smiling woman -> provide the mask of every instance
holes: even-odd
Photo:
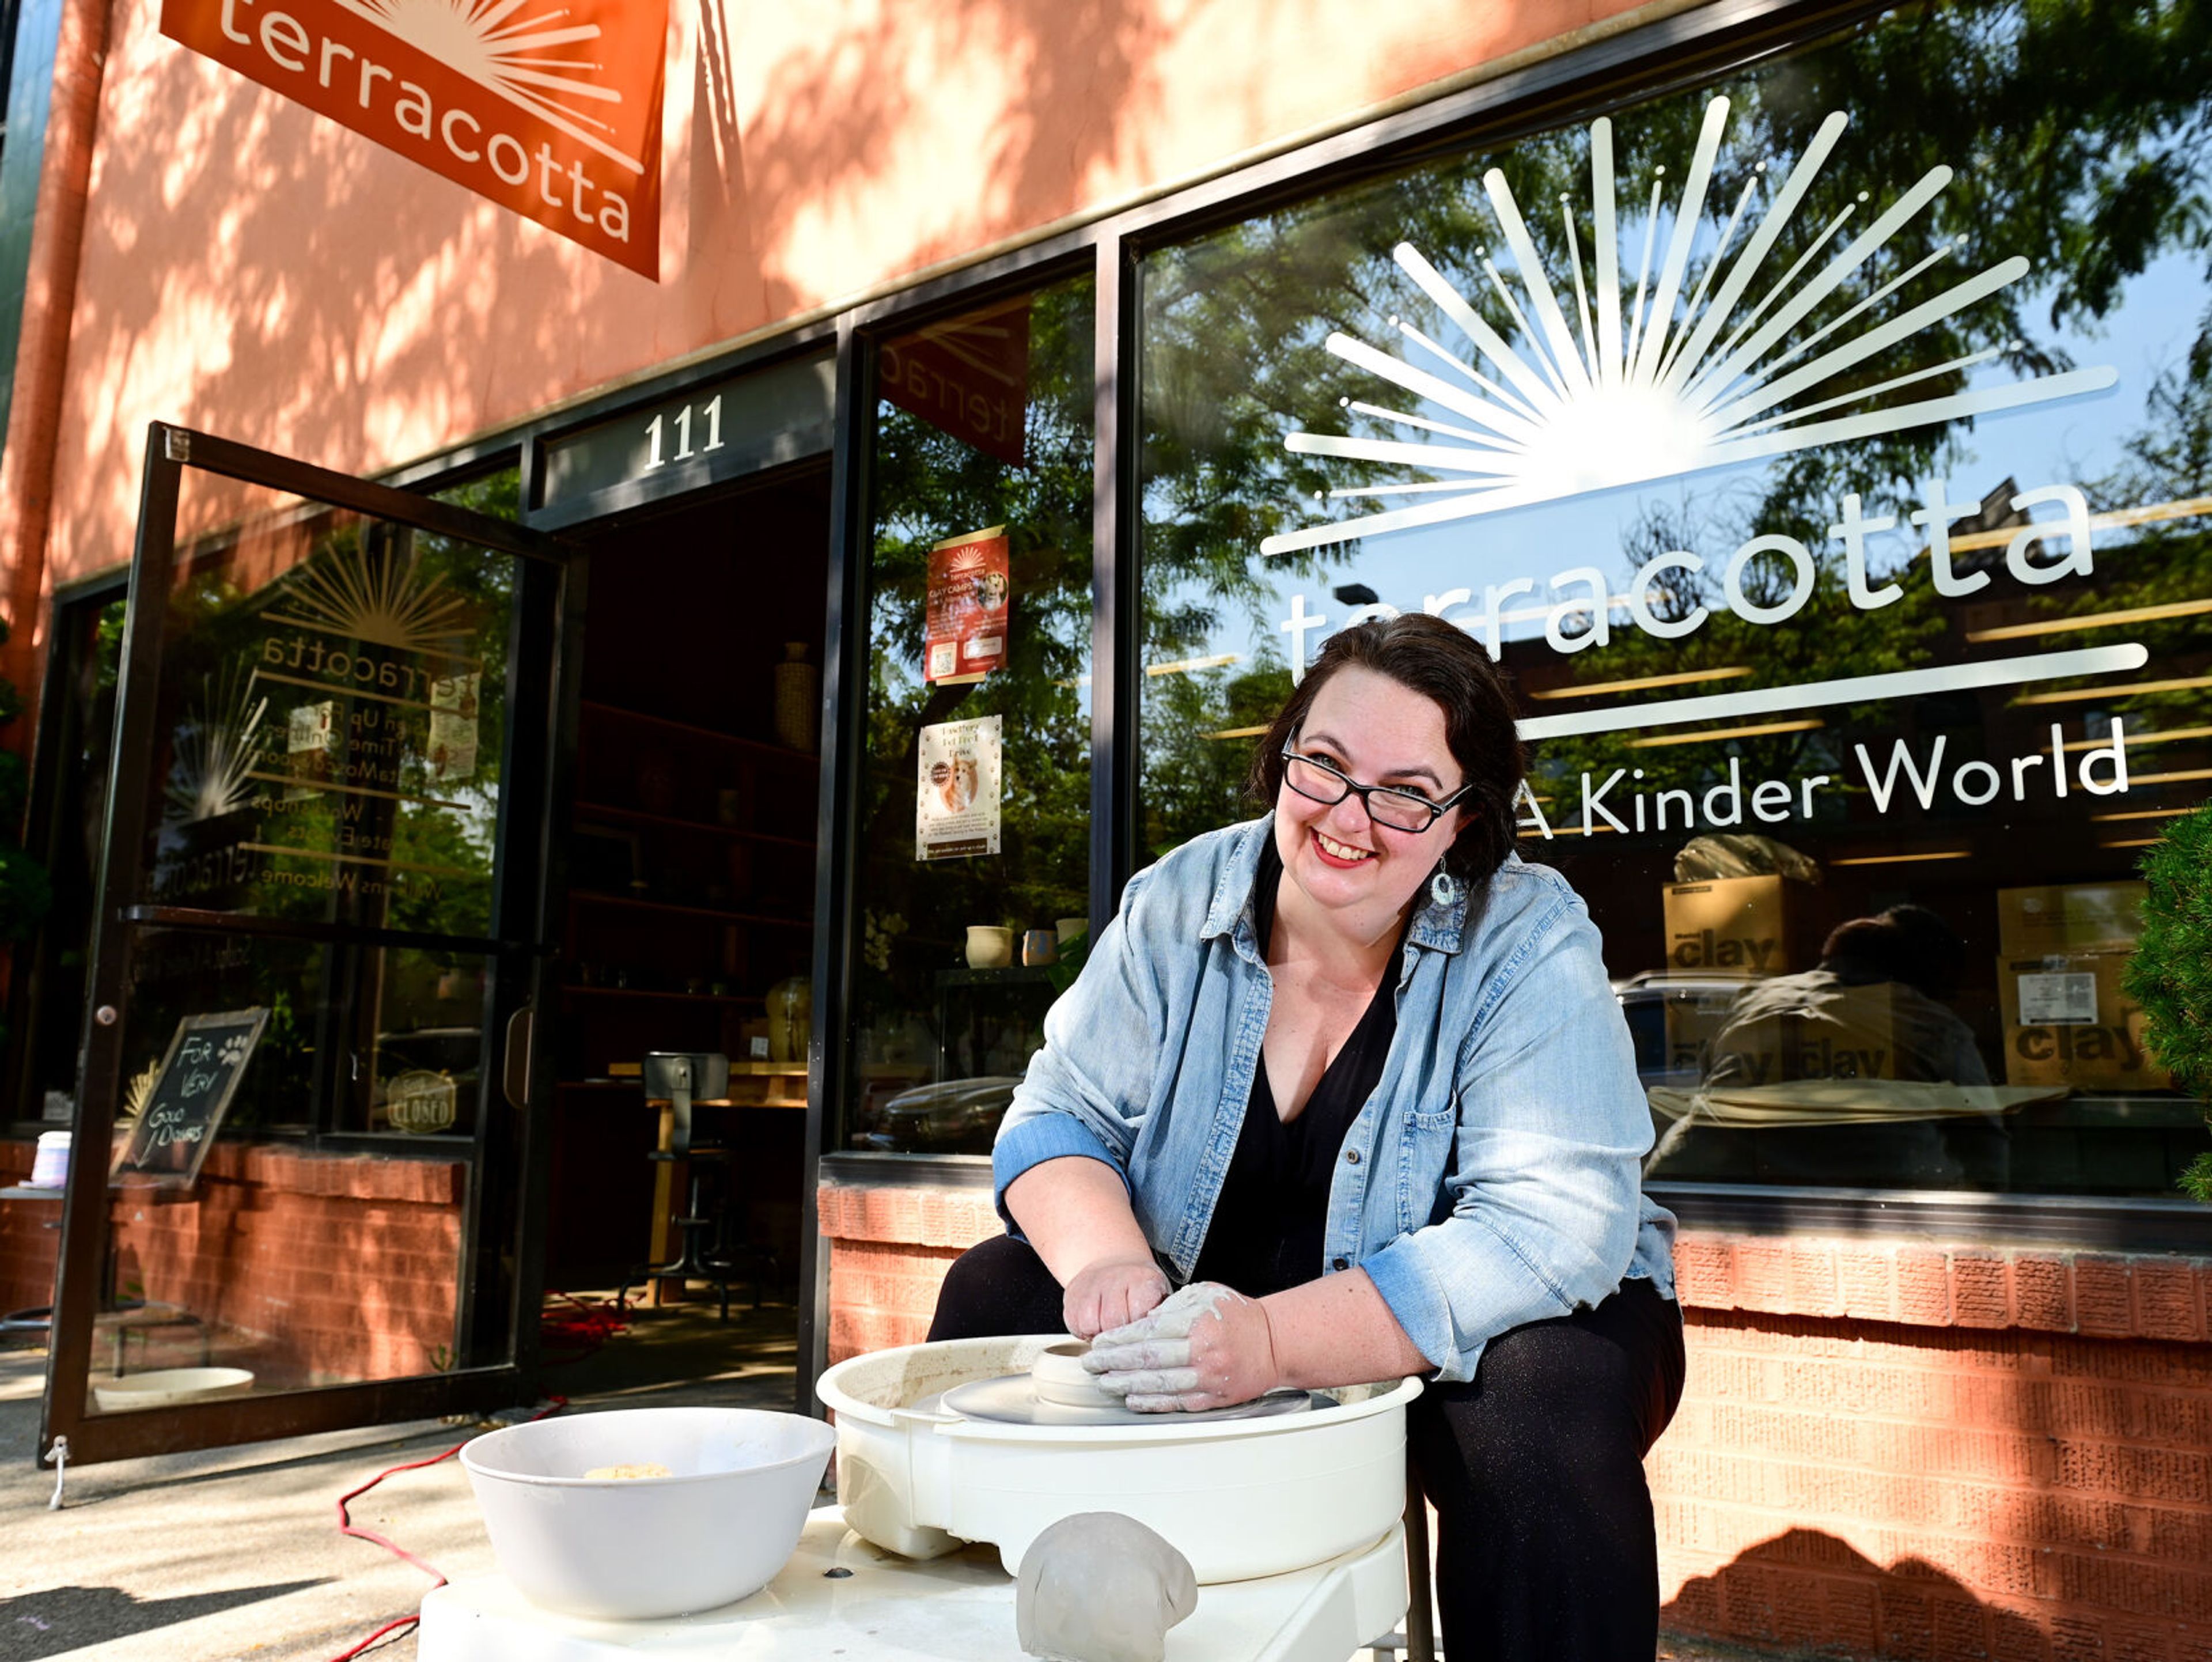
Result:
[[[932,1339],[1066,1329],[1089,1340],[1103,1388],[1139,1411],[1176,1413],[1234,1406],[1283,1386],[1317,1389],[1420,1373],[1433,1382],[1409,1413],[1409,1443],[1442,1524],[1440,1588],[1448,1647],[1498,1655],[1601,1659],[1649,1653],[1656,1641],[1656,1548],[1641,1462],[1681,1390],[1681,1318],[1672,1300],[1671,1217],[1639,1197],[1637,1164],[1650,1137],[1627,1035],[1580,903],[1562,882],[1513,856],[1510,812],[1522,761],[1500,673],[1484,649],[1449,624],[1419,615],[1361,623],[1334,636],[1260,745],[1252,785],[1272,814],[1193,840],[1135,880],[1076,985],[1058,1002],[995,1143],[993,1173],[1009,1234],[971,1250],[946,1278]],[[1508,1523],[1484,1495],[1540,1495]]]

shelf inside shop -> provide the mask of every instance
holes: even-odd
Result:
[[[562,988],[562,996],[573,999],[617,999],[650,1000],[707,1005],[763,1005],[764,995],[690,993],[682,990],[568,985]]]
[[[805,1062],[781,1062],[732,1059],[728,1065],[732,1076],[775,1077],[779,1076],[805,1077],[810,1070]],[[641,1079],[641,1065],[635,1062],[616,1062],[610,1068],[611,1078],[604,1083],[636,1085]]]
[[[694,1107],[802,1109],[808,1105],[806,1097],[785,1094],[742,1098],[694,1099]],[[600,1080],[556,1082],[556,1091],[565,1093],[591,1092],[637,1093],[641,1087],[635,1080]]]
[[[659,814],[605,804],[578,801],[574,804],[574,815],[578,820],[599,820],[665,827],[775,845],[811,850],[815,845],[813,838],[792,837],[732,826],[699,819]]]
[[[582,712],[642,725],[810,767],[819,764],[817,754],[763,740],[744,737],[640,710],[586,699],[579,701]]]
[[[726,922],[748,923],[811,929],[813,920],[810,917],[748,913],[677,902],[653,900],[595,891],[571,891],[568,898],[574,903],[702,917]]]

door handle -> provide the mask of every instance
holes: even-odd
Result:
[[[526,1108],[532,1070],[535,1023],[533,1005],[525,1002],[510,1015],[506,1030],[502,1075],[502,1091],[510,1105],[519,1110]]]

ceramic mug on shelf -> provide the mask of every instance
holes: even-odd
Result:
[[[1024,932],[1022,940],[1022,963],[1031,967],[1048,965],[1055,962],[1057,955],[1055,938],[1053,930],[1043,928],[1032,928]]]
[[[810,979],[803,976],[793,976],[770,988],[765,1000],[771,1059],[777,1062],[805,1061],[811,1034],[811,1004]]]
[[[1004,968],[1012,965],[1014,951],[1014,931],[1010,927],[986,925],[967,926],[965,953],[968,966],[976,969]]]

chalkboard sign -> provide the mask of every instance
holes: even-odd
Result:
[[[266,1007],[191,1016],[181,1020],[152,1081],[112,1176],[150,1182],[161,1186],[192,1186],[269,1019]]]

